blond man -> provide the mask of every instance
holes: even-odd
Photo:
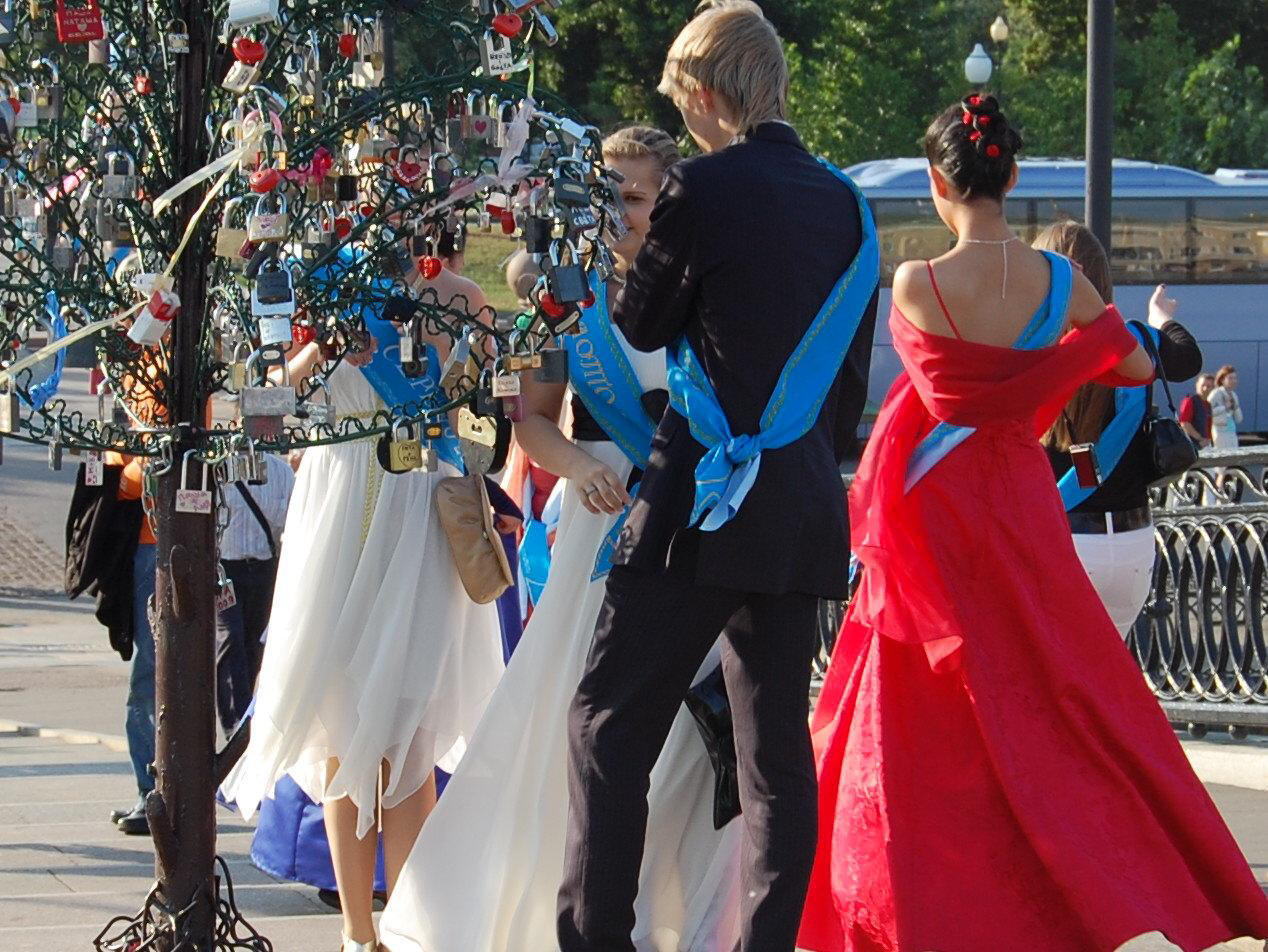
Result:
[[[848,534],[839,463],[852,442],[865,399],[879,269],[875,232],[862,198],[844,175],[811,157],[785,118],[787,70],[778,36],[755,3],[733,0],[706,6],[671,45],[660,87],[675,103],[704,155],[677,164],[666,174],[649,232],[612,314],[633,347],[669,350],[670,404],[655,435],[649,464],[620,536],[585,674],[569,713],[570,811],[566,867],[559,900],[558,933],[562,952],[632,952],[633,909],[646,826],[648,778],[674,717],[711,646],[723,634],[723,678],[731,706],[742,829],[740,949],[756,952],[792,952],[815,848],[816,776],[807,728],[809,681],[819,599],[847,596]]]

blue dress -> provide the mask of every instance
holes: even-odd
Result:
[[[277,878],[307,884],[321,889],[336,890],[336,885],[321,806],[308,798],[289,775],[281,778],[275,786],[274,796],[261,802],[250,854],[253,864],[262,871]],[[505,659],[509,659],[523,631],[518,586],[514,584],[498,598],[497,602]],[[495,510],[500,513],[521,516],[517,507],[492,481],[486,481]],[[381,838],[377,858],[374,890],[382,892],[387,891]],[[515,537],[503,535],[502,540],[511,567],[512,577],[518,578]],[[448,775],[437,769],[437,789],[442,792]]]

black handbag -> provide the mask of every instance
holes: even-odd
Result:
[[[1171,416],[1161,416],[1154,402],[1154,383],[1149,384],[1148,406],[1142,426],[1148,442],[1151,471],[1146,474],[1150,486],[1168,482],[1193,466],[1198,460],[1198,449],[1176,420],[1176,409],[1157,347],[1151,334],[1145,332],[1143,345],[1153,362],[1156,372],[1155,379],[1161,379]]]
[[[731,712],[722,671],[720,666],[690,689],[685,699],[685,704],[695,720],[715,773],[713,820],[715,829],[719,830],[741,813],[738,782],[738,769]]]

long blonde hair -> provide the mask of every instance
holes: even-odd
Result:
[[[1073,445],[1095,442],[1100,436],[1113,405],[1114,389],[1090,382],[1080,387],[1057,419],[1040,440],[1044,445],[1063,452]],[[1109,259],[1097,237],[1083,225],[1073,221],[1061,221],[1048,226],[1037,235],[1033,245],[1037,249],[1050,250],[1066,256],[1079,266],[1105,302],[1112,302],[1113,292]]]

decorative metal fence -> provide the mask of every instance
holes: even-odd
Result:
[[[1168,487],[1153,491],[1156,552],[1151,595],[1127,640],[1145,678],[1172,721],[1199,737],[1209,729],[1226,729],[1238,737],[1253,729],[1268,729],[1268,448],[1249,448],[1217,453],[1205,450],[1198,465]],[[818,628],[823,648],[816,663],[816,676],[822,676],[844,609],[843,603],[822,602]]]

